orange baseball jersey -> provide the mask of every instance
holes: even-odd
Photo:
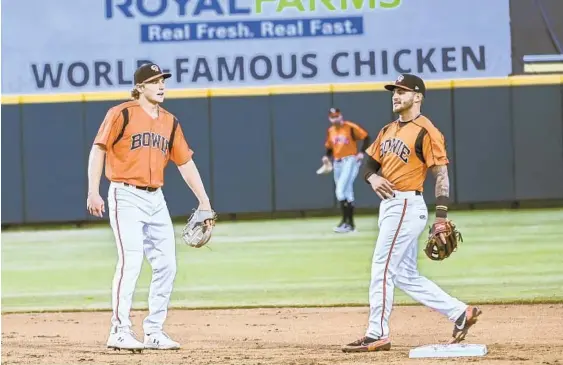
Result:
[[[154,119],[143,109],[137,101],[129,101],[109,109],[93,143],[105,147],[106,153],[105,174],[110,181],[127,183],[138,186],[161,187],[164,183],[164,169],[170,159],[179,166],[191,160],[193,152],[185,139],[181,127],[174,116],[161,107],[159,117]],[[169,147],[172,142],[172,148],[171,152]]]
[[[418,118],[401,126],[397,120],[383,127],[376,139],[365,152],[381,165],[381,175],[395,186],[396,191],[423,191],[423,186],[427,173],[427,169],[435,165],[445,165],[449,163],[447,155],[444,137],[428,118],[421,115]]]
[[[334,159],[340,159],[352,155],[358,154],[356,141],[365,139],[368,135],[367,131],[355,123],[348,121],[344,121],[343,124],[338,126],[334,125],[328,128],[327,134],[327,138],[325,142],[325,148],[333,150]]]

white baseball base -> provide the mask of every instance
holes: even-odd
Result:
[[[409,351],[409,358],[437,358],[460,357],[472,357],[483,356],[487,354],[487,349],[486,345],[478,344],[435,344],[431,345],[427,345],[418,347]]]

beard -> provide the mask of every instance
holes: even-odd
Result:
[[[404,101],[397,105],[395,103],[393,106],[393,112],[398,113],[404,112],[405,111],[411,108],[414,103],[414,100],[411,99],[411,100]]]

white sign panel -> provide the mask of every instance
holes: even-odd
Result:
[[[280,84],[302,84],[389,81],[402,72],[412,72],[429,79],[505,76],[511,74],[511,46],[509,0],[482,0],[462,1],[440,0],[49,0],[14,0],[2,2],[2,93],[19,94],[131,90],[132,75],[137,65],[147,61],[155,62],[174,75],[168,82],[168,88],[187,88],[264,86]]]

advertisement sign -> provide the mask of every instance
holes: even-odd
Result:
[[[427,79],[438,79],[505,76],[511,73],[511,48],[509,0],[482,0],[462,1],[440,0],[409,1],[405,0],[58,0],[49,1],[19,0],[2,3],[2,90],[4,94],[23,94],[130,90],[133,86],[132,75],[137,65],[151,60],[174,75],[167,81],[170,88],[193,88],[267,86],[282,84],[308,84],[389,81],[402,72],[416,73]]]

